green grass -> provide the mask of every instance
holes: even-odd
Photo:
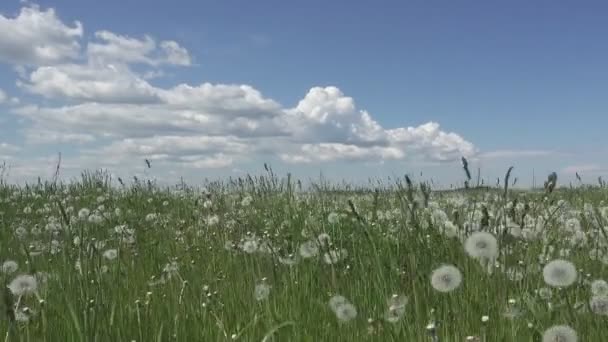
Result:
[[[47,281],[39,280],[37,293],[18,297],[5,289],[2,304],[1,338],[12,341],[434,341],[465,341],[467,336],[478,336],[480,341],[540,341],[545,329],[561,323],[576,329],[580,341],[606,341],[608,316],[589,312],[590,280],[607,279],[606,260],[591,260],[590,250],[599,249],[599,256],[608,255],[606,234],[603,229],[608,223],[601,213],[608,191],[598,188],[560,190],[550,194],[539,192],[510,192],[506,200],[501,189],[447,192],[422,192],[418,186],[383,186],[379,189],[347,191],[326,184],[306,193],[290,180],[267,176],[210,184],[208,195],[190,188],[177,191],[137,183],[131,187],[111,188],[100,179],[87,178],[70,185],[41,184],[25,187],[0,187],[0,261],[15,260],[20,268],[13,274],[0,274],[2,283],[8,284],[19,274],[48,274]],[[467,255],[462,244],[469,229],[480,222],[488,222],[479,229],[496,233],[501,251],[491,274],[476,260]],[[544,261],[561,258],[574,262],[578,270],[578,281],[569,287],[552,289],[551,299],[541,298],[537,290],[545,287],[539,255],[552,246]],[[456,265],[464,279],[458,289],[444,294],[433,289],[430,282],[431,271],[444,264]],[[333,295],[342,295],[354,305],[358,314],[351,321],[341,322],[328,304]],[[323,233],[329,235],[333,244],[321,247],[319,255],[305,259],[299,256],[299,246]],[[510,227],[531,227],[541,220],[547,221],[535,240],[502,233],[501,223],[511,222]],[[408,297],[403,316],[396,322],[386,322],[387,301],[394,293]],[[576,217],[587,241],[573,246],[563,222]],[[330,250],[346,251],[346,256],[334,264],[326,264],[323,255]],[[257,301],[254,295],[255,286],[262,283],[271,287],[267,298]],[[447,237],[443,228],[447,219],[457,227],[460,237]],[[88,215],[78,218],[82,207],[101,214],[99,222],[92,222]],[[102,255],[109,249],[116,249],[119,257],[110,261]],[[247,253],[240,247],[246,240],[249,248],[259,247],[254,253]],[[118,225],[124,225],[134,233],[116,233]],[[331,213],[338,213],[338,223],[327,220]],[[437,326],[434,333],[426,329],[431,322]],[[15,313],[29,321],[14,320]],[[162,271],[173,262],[173,271]],[[242,203],[250,195],[251,204]],[[482,207],[489,213],[484,219]],[[481,323],[486,314],[490,321]]]

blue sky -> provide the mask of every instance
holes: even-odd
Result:
[[[22,174],[33,175],[41,159],[50,164],[58,150],[66,154],[66,174],[77,173],[79,167],[104,167],[119,175],[135,174],[142,164],[122,162],[144,159],[147,152],[158,160],[157,177],[181,174],[195,178],[199,174],[215,176],[260,170],[264,160],[272,163],[279,170],[315,177],[320,170],[336,178],[357,179],[419,171],[446,184],[460,180],[459,155],[467,155],[489,180],[501,175],[512,164],[521,179],[530,182],[533,168],[539,178],[554,170],[570,181],[576,169],[590,182],[608,171],[606,128],[608,124],[606,90],[608,51],[607,3],[600,1],[512,1],[508,2],[454,1],[308,1],[304,2],[272,1],[40,1],[24,4],[16,0],[0,3],[0,14],[16,31],[27,30],[28,23],[17,20],[25,7],[41,15],[53,9],[54,24],[63,24],[64,36],[39,33],[40,46],[76,42],[79,47],[54,59],[30,56],[8,34],[0,35],[0,50],[17,49],[21,55],[0,56],[0,87],[6,95],[0,106],[2,156]],[[96,102],[98,111],[118,111],[120,106],[147,111],[140,95],[119,101],[94,87],[100,78],[108,88],[121,82],[145,83],[153,97],[160,96],[159,119],[163,110],[176,110],[166,119],[187,117],[194,112],[213,119],[216,125],[223,127],[240,116],[256,127],[282,126],[281,134],[255,134],[212,128],[198,121],[192,131],[136,122],[137,132],[125,130],[124,112],[110,116],[118,128],[93,126],[86,111]],[[218,89],[186,99],[176,86],[183,83],[195,88],[208,81],[212,85],[247,85],[276,106],[253,104],[247,92],[216,104]],[[111,50],[111,41],[95,34],[100,31],[109,32],[115,37],[144,41],[146,35],[155,41],[154,61],[121,56],[125,49]],[[169,62],[160,46],[162,41],[172,41],[187,52],[187,60]],[[328,120],[321,123],[313,110],[327,111],[341,97],[352,101],[347,113],[329,112]],[[400,127],[417,129],[430,121],[439,125],[428,136],[417,131],[400,140],[392,134]],[[362,136],[361,111],[366,111],[383,132]],[[74,123],[69,110],[49,116],[45,110],[72,107],[83,112],[85,123]],[[103,68],[115,65],[130,79],[114,81]],[[110,155],[99,152],[105,145],[125,152],[113,166]],[[231,116],[224,113],[244,98],[248,107]],[[77,20],[83,25],[81,34],[65,34]],[[212,149],[193,150],[188,144],[212,144]],[[93,53],[88,44],[105,45],[102,53]],[[163,148],[167,143],[184,147],[172,153]],[[451,132],[463,141],[440,138]],[[31,78],[39,69],[43,68],[45,77]],[[116,87],[117,93],[125,94],[134,89]],[[23,111],[23,107],[37,105],[38,111]],[[213,142],[192,138],[212,136]],[[78,135],[73,139],[60,139],[67,134]],[[339,88],[339,93],[328,91],[329,86]],[[72,93],[62,81],[74,85]],[[271,126],[260,118],[273,118]],[[80,78],[86,66],[86,81]]]

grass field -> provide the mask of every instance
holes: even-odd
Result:
[[[110,187],[108,178],[90,175],[70,185],[44,183],[25,187],[0,186],[0,244],[1,280],[4,284],[0,330],[5,341],[474,341],[607,341],[608,323],[608,275],[608,189],[598,187],[559,189],[552,192],[515,192],[501,187],[474,191],[431,192],[428,187],[402,180],[367,190],[349,191],[325,184],[303,191],[298,182],[269,175],[211,184],[200,190],[183,186],[165,189],[144,183]]]

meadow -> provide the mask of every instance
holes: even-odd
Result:
[[[72,183],[42,182],[19,187],[3,183],[0,187],[0,254],[2,290],[0,332],[4,341],[438,341],[607,341],[608,323],[608,189],[603,186],[560,187],[550,177],[544,189],[533,191],[510,190],[508,180],[496,187],[434,192],[428,183],[415,183],[407,177],[356,187],[319,182],[305,186],[290,177],[278,177],[270,170],[260,175],[208,183],[203,187],[163,187],[139,179],[127,184],[101,173],[89,173]]]

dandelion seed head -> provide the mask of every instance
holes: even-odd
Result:
[[[115,249],[109,249],[105,251],[104,250],[103,257],[106,259],[111,261],[112,260],[116,259],[118,255],[118,251]]]
[[[33,275],[23,274],[16,277],[9,283],[8,287],[11,292],[17,297],[30,294],[36,292],[38,287],[38,283],[36,278]]]
[[[256,285],[254,291],[254,297],[257,301],[261,301],[267,299],[270,293],[270,286],[263,282]]]
[[[478,231],[480,232],[475,232],[468,237],[465,242],[465,250],[470,256],[474,258],[495,259],[498,255],[498,243],[496,239],[493,234],[486,232]]]
[[[17,271],[19,267],[17,262],[12,260],[8,260],[4,262],[1,267],[1,272],[7,275],[9,275]]]
[[[595,296],[608,296],[608,284],[605,280],[599,279],[598,280],[594,280],[591,284],[591,293]]]
[[[591,298],[589,302],[589,306],[591,310],[594,314],[608,316],[608,296],[606,295],[596,295]]]
[[[543,269],[543,277],[546,284],[550,286],[557,287],[566,287],[572,285],[576,281],[577,277],[577,272],[574,264],[568,261],[560,259],[556,259],[548,263]]]
[[[436,290],[440,292],[450,292],[454,290],[459,287],[462,281],[462,275],[459,269],[452,265],[443,265],[434,270],[431,275],[431,286]]]
[[[574,342],[578,341],[578,335],[574,329],[567,325],[556,325],[549,328],[543,333],[542,342]]]

